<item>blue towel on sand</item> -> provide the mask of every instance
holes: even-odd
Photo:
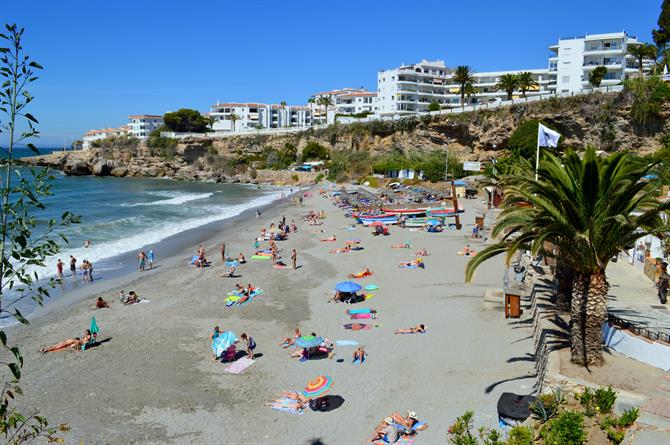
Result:
[[[371,310],[373,309],[367,308],[359,308],[357,309],[349,309],[348,312],[349,315],[360,314],[371,313]]]
[[[335,343],[338,346],[358,346],[359,344],[359,342],[354,340],[336,340]]]

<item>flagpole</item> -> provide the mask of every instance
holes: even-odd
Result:
[[[537,182],[537,173],[540,168],[540,139],[538,136],[537,141],[537,149],[535,155],[535,179]]]

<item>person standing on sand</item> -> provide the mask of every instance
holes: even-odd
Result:
[[[76,280],[77,278],[76,263],[77,262],[76,258],[72,255],[70,255],[70,270],[72,274],[73,278],[73,280]]]
[[[221,256],[222,262],[226,263],[226,247],[225,243],[222,243],[221,248]]]
[[[256,217],[257,219],[261,219],[262,217],[260,210],[257,209],[256,212]]]
[[[146,255],[144,251],[140,251],[138,255],[138,261],[139,271],[142,272],[145,270]]]
[[[57,274],[58,278],[62,280],[63,276],[63,272],[64,264],[61,260],[62,259],[58,259],[57,266],[56,264],[57,270]]]
[[[254,351],[256,347],[256,344],[253,338],[254,337],[249,336],[245,333],[241,333],[240,339],[246,343],[246,350],[249,359],[253,359],[254,357]]]
[[[93,266],[91,262],[87,260],[86,260],[89,279],[90,282],[94,281],[93,280],[92,272],[93,270]]]
[[[297,269],[297,253],[296,249],[292,249],[291,258],[294,271],[295,270]]]
[[[209,337],[212,343],[221,335],[221,332],[219,326],[215,326],[212,332]],[[211,360],[212,362],[216,362],[217,358],[216,354],[213,351],[213,355]]]
[[[153,251],[154,250],[150,249],[147,255],[147,259],[150,271],[153,268],[155,260],[155,256]]]

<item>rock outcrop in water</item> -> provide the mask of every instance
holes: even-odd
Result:
[[[287,144],[292,144],[300,150],[310,141],[316,141],[332,150],[369,150],[373,152],[406,151],[415,149],[441,151],[447,149],[462,160],[486,160],[506,149],[507,142],[514,129],[522,122],[529,119],[539,119],[553,126],[562,134],[565,146],[580,148],[591,145],[606,151],[623,149],[643,153],[651,152],[661,147],[661,136],[670,132],[668,121],[670,109],[666,103],[659,114],[645,123],[644,127],[636,126],[631,119],[631,99],[624,93],[595,94],[554,99],[495,110],[409,119],[396,124],[380,123],[337,125],[324,129],[277,135],[250,134],[210,140],[196,139],[180,140],[176,147],[168,152],[150,148],[142,144],[136,147],[93,148],[74,152],[61,152],[25,159],[24,163],[53,167],[72,175],[170,177],[175,179],[232,182],[257,182],[257,172],[250,166],[236,161],[242,156],[248,157],[259,154],[266,148],[280,149]]]

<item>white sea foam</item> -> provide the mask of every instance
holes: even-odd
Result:
[[[122,206],[130,207],[143,206],[179,205],[188,202],[208,198],[212,196],[214,192],[202,193],[167,192],[162,192],[148,192],[148,194],[156,196],[168,197],[168,199],[164,199],[143,203],[122,204]]]

